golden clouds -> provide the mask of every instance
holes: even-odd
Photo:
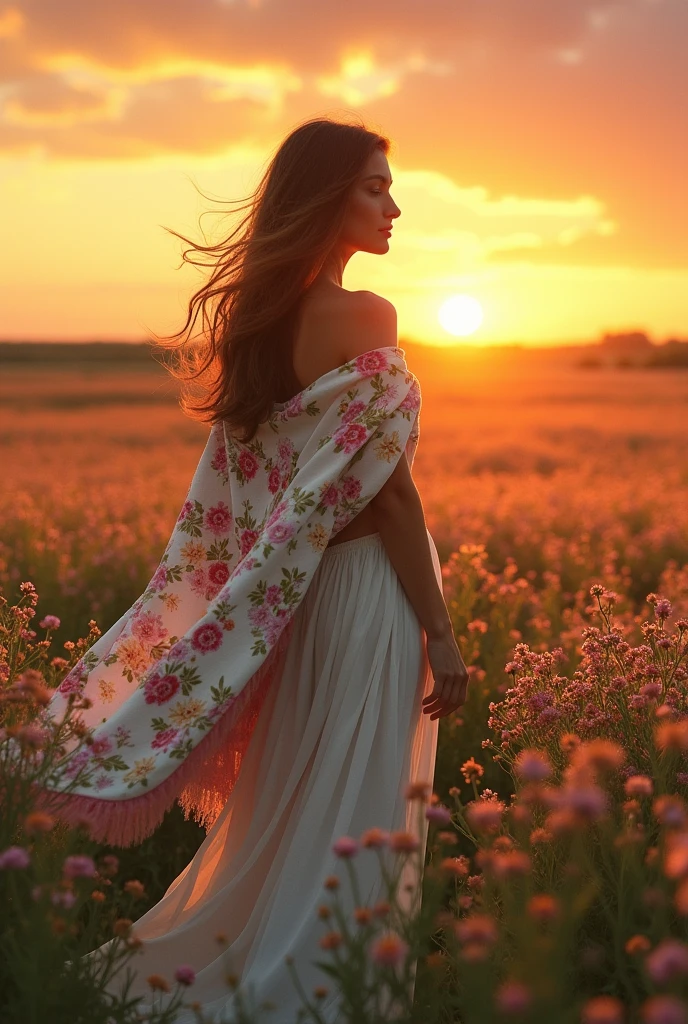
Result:
[[[0,39],[10,39],[18,36],[22,29],[25,21],[23,13],[17,7],[8,7],[0,12]]]
[[[603,202],[594,196],[583,195],[570,200],[522,197],[511,195],[494,197],[483,187],[460,187],[451,178],[436,171],[394,171],[394,195],[403,213],[396,235],[395,255],[406,263],[407,256],[431,274],[436,253],[438,275],[449,257],[453,270],[475,268],[506,253],[556,246],[567,246],[590,234],[607,235],[614,232],[617,226],[609,216]]]
[[[525,191],[519,163],[527,152],[529,184],[545,143],[564,141],[560,165],[570,165],[564,138],[567,129],[592,161],[590,137],[599,137],[601,121],[616,114],[616,82],[633,93],[612,128],[627,133],[636,116],[642,122],[660,102],[679,112],[681,89],[687,87],[684,57],[671,49],[688,28],[684,0],[655,3],[621,0],[609,8],[595,0],[427,0],[400,4],[395,0],[347,0],[347,4],[326,4],[308,0],[88,0],[15,0],[5,6],[0,2],[0,149],[29,152],[38,145],[47,157],[118,158],[170,153],[223,153],[249,139],[254,145],[270,147],[281,130],[332,103],[365,109],[392,135],[404,134],[405,155],[416,146],[458,176],[447,160],[457,159],[470,169],[481,157],[495,169],[494,141],[502,134],[516,164],[507,171],[520,192]],[[628,62],[645,70],[643,83],[628,74]],[[582,177],[583,186],[597,195],[600,183]],[[415,166],[427,166],[427,156],[413,155]],[[545,194],[544,182],[538,180],[534,194]]]
[[[398,92],[407,76],[414,72],[426,72],[432,74],[442,75],[451,73],[452,65],[445,62],[437,62],[426,59],[422,54],[414,53],[403,59],[385,66],[377,63],[372,52],[364,50],[349,53],[343,57],[338,74],[316,76],[317,87],[322,95],[335,97],[354,107],[379,99],[393,95]]]
[[[267,154],[301,120],[354,107],[366,123],[390,136],[399,159],[392,191],[403,212],[386,259],[361,252],[347,272],[350,287],[379,289],[397,304],[401,325],[421,337],[445,295],[466,289],[480,297],[491,319],[483,331],[498,336],[556,333],[556,310],[582,306],[576,331],[595,321],[611,327],[621,301],[640,318],[641,302],[652,307],[655,324],[679,306],[677,276],[688,263],[684,178],[688,154],[686,114],[688,3],[682,0],[423,0],[348,0],[342,4],[303,0],[0,0],[0,193],[9,255],[1,269],[3,281],[33,280],[39,264],[45,282],[112,282],[122,272],[143,283],[140,291],[120,292],[122,304],[99,292],[89,301],[116,334],[125,306],[134,325],[171,307],[178,278],[161,270],[169,256],[156,234],[161,223],[194,232],[196,195],[186,185],[190,174],[218,196],[234,198],[256,181]],[[642,290],[636,279],[614,279],[613,268],[668,272]],[[103,225],[97,260],[92,253],[93,223]],[[60,321],[71,330],[80,327],[70,306]],[[57,288],[47,324],[68,294]],[[24,315],[12,290],[13,324]],[[158,275],[166,278],[170,292],[157,293]]]
[[[31,126],[52,125],[72,125],[87,121],[99,121],[113,119],[121,115],[125,97],[121,89],[109,88],[94,90],[87,87],[70,85],[67,81],[56,75],[40,75],[29,79],[19,85],[7,99],[4,106],[4,118],[8,123]]]

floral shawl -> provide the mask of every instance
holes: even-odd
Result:
[[[330,539],[356,516],[381,488],[404,453],[412,466],[419,436],[420,388],[417,378],[408,370],[402,348],[386,346],[365,353],[322,376],[286,403],[277,403],[250,443],[238,442],[221,422],[214,425],[162,559],[146,589],[129,610],[97,641],[61,683],[47,710],[61,719],[71,692],[90,698],[92,705],[79,713],[92,732],[92,745],[63,757],[41,796],[65,820],[89,819],[94,838],[121,846],[137,842],[153,831],[175,799],[208,828],[215,820],[233,787],[264,698],[281,665],[291,633],[292,620]],[[65,794],[82,768],[85,780]]]

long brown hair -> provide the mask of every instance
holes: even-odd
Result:
[[[225,420],[233,434],[244,444],[253,439],[259,424],[268,418],[275,402],[290,397],[302,388],[293,371],[292,346],[300,299],[319,272],[343,228],[350,196],[364,166],[377,146],[387,155],[391,140],[358,124],[319,118],[303,122],[283,140],[256,189],[238,209],[250,210],[231,234],[217,244],[197,244],[172,229],[165,228],[192,248],[183,251],[183,260],[196,266],[213,267],[208,281],[190,297],[185,325],[172,336],[154,336],[170,372],[182,382],[181,405],[190,416],[210,422]],[[202,319],[201,338],[193,340],[190,333],[200,312]]]

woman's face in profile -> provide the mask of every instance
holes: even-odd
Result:
[[[391,175],[386,156],[380,149],[376,149],[367,162],[352,193],[347,216],[341,235],[341,242],[355,251],[362,251],[374,253],[388,252],[390,235],[384,230],[391,227],[393,219],[399,216],[401,211],[392,198],[390,191]]]

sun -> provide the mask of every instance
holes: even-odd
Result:
[[[449,333],[455,336],[467,336],[475,332],[483,321],[483,311],[479,301],[470,295],[460,294],[451,297],[444,302],[439,309],[438,318],[441,325]]]

